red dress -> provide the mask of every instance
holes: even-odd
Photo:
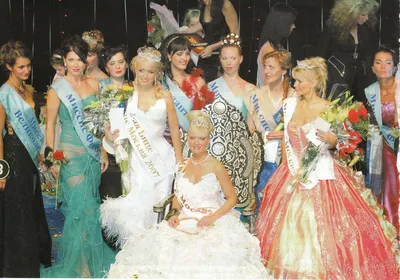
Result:
[[[266,261],[266,269],[276,277],[293,279],[304,278],[344,279],[399,279],[399,267],[395,260],[399,253],[397,248],[396,233],[394,228],[385,218],[371,191],[363,186],[362,179],[350,173],[349,169],[334,162],[334,168],[335,180],[321,180],[310,190],[298,184],[292,187],[293,178],[285,161],[270,179],[266,187],[257,222],[257,230],[263,257]],[[290,121],[288,128],[289,141],[297,158],[301,159],[309,142],[305,136],[311,126],[307,124],[301,127]]]

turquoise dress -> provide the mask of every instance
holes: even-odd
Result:
[[[59,118],[61,122],[62,130],[60,144],[60,149],[63,150],[69,161],[61,166],[59,182],[59,200],[62,204],[60,209],[65,217],[64,227],[61,238],[59,237],[57,246],[59,249],[57,262],[53,267],[45,269],[41,271],[41,277],[74,278],[83,278],[87,277],[100,278],[105,276],[108,271],[110,264],[114,262],[115,258],[115,253],[103,242],[101,231],[99,206],[100,208],[100,199],[99,188],[101,177],[100,163],[88,153],[75,130],[66,106],[61,101],[59,111]],[[82,100],[83,106],[86,106],[96,99],[94,94]]]

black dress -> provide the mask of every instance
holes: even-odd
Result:
[[[214,16],[210,22],[204,22],[204,11],[205,7],[204,4],[201,8],[200,21],[202,25],[204,32],[204,39],[209,45],[218,42],[223,39],[226,34],[228,29],[225,20],[224,16],[222,13],[222,7],[217,16]],[[214,54],[207,58],[199,57],[197,67],[203,69],[204,73],[204,77],[207,83],[212,81],[217,78],[219,62],[219,54]]]
[[[38,171],[28,152],[23,144],[15,133],[10,123],[6,119],[6,134],[3,138],[4,148],[4,159],[10,164],[10,173],[7,178],[5,190],[0,193],[0,277],[36,278],[40,277],[39,269],[41,263],[47,266],[51,266],[51,250],[52,246],[51,239],[45,214],[40,181]],[[35,106],[37,110],[39,106]]]
[[[373,40],[372,38],[373,34],[366,24],[360,25],[357,28],[359,45],[355,44],[354,37],[349,33],[345,38],[341,38],[338,31],[333,25],[332,20],[328,20],[326,23],[320,38],[317,51],[318,56],[324,57],[327,61],[328,71],[328,79],[327,98],[330,94],[334,100],[342,91],[350,90],[357,100],[362,102],[366,101],[364,89],[374,81],[373,74],[371,69],[372,63],[372,58],[374,50]]]

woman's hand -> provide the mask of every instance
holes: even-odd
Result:
[[[317,138],[321,141],[328,143],[330,147],[331,148],[335,146],[336,146],[337,140],[337,136],[334,134],[330,132],[325,132],[317,129],[316,135],[317,133]]]
[[[284,133],[283,131],[271,131],[271,133],[270,131],[266,137],[267,140],[279,140],[283,139]]]
[[[0,191],[4,191],[6,183],[6,179],[1,179],[0,182]]]
[[[203,217],[197,224],[197,227],[208,227],[212,225],[213,225],[213,223],[217,220],[215,216],[212,213],[211,215]]]
[[[113,143],[119,136],[119,129],[117,129],[112,132],[110,130],[110,125],[108,124],[105,129],[105,138],[107,142]]]
[[[202,58],[206,58],[211,56],[213,51],[213,49],[212,45],[209,45],[202,51],[201,56]]]
[[[173,228],[176,228],[179,224],[179,220],[177,215],[175,215],[171,216],[168,220],[168,225]]]
[[[37,157],[38,161],[41,166],[43,164],[45,160],[44,156],[39,153],[38,152]]]
[[[101,164],[101,174],[103,174],[107,169],[109,165],[108,155],[104,150],[103,152],[103,156]]]

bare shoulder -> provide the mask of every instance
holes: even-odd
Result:
[[[210,158],[208,163],[211,169],[217,174],[222,174],[220,173],[226,171],[225,167],[221,161],[220,161],[216,158],[210,155]]]
[[[165,89],[160,87],[161,88],[156,89],[158,90],[158,92],[162,98],[167,99],[172,98],[172,96],[170,92],[171,91],[169,91]]]

